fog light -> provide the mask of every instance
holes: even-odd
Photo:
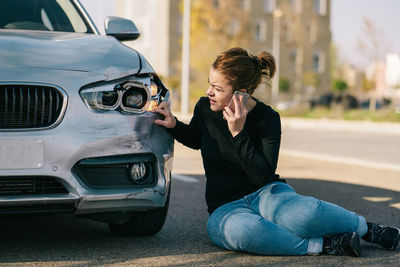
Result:
[[[130,172],[130,178],[131,178],[133,182],[137,183],[141,181],[140,180],[144,178],[146,174],[146,167],[144,163],[135,163],[131,165]]]

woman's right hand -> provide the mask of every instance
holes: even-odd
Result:
[[[153,112],[161,114],[164,118],[163,120],[157,119],[155,120],[155,124],[166,127],[167,128],[174,128],[176,125],[176,120],[170,110],[169,103],[165,102],[161,102],[159,106],[155,109],[154,109],[150,111]]]

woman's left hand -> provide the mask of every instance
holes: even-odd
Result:
[[[228,106],[224,106],[223,115],[224,117],[227,121],[229,130],[232,135],[232,137],[234,137],[241,132],[244,127],[245,122],[248,111],[244,105],[243,102],[243,97],[239,95],[239,98],[234,95],[233,97],[234,107],[235,107],[233,112]]]

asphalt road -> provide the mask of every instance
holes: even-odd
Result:
[[[355,163],[357,165],[373,166],[378,168],[400,170],[400,135],[387,135],[374,133],[356,132],[335,131],[308,129],[300,129],[284,128],[282,136],[282,153],[294,155],[302,155],[317,158],[322,158],[326,157],[331,160]]]
[[[205,180],[203,176],[190,176],[197,180],[189,182],[173,179],[171,206],[164,228],[156,235],[151,237],[133,238],[122,238],[113,236],[108,229],[107,225],[83,219],[78,219],[69,215],[59,215],[40,217],[27,218],[2,219],[0,225],[1,244],[0,263],[5,266],[25,266],[29,265],[52,266],[91,266],[106,265],[118,266],[122,265],[137,266],[264,266],[268,265],[283,266],[327,266],[331,265],[340,266],[399,266],[400,260],[400,251],[392,252],[381,249],[374,245],[364,244],[362,258],[335,256],[270,257],[253,255],[226,251],[216,247],[209,241],[205,230],[205,226],[208,216],[203,196]],[[400,215],[397,209],[389,207],[387,202],[371,202],[362,199],[365,195],[382,196],[392,199],[388,203],[400,203],[400,196],[398,192],[370,187],[331,182],[306,179],[288,179],[289,184],[295,187],[298,192],[315,196],[328,201],[332,201],[357,212],[390,224],[400,221]]]
[[[199,152],[190,150],[177,144],[172,185],[172,193],[169,212],[165,225],[157,235],[149,237],[133,238],[113,236],[105,224],[75,217],[71,215],[59,215],[23,218],[1,218],[0,223],[0,265],[5,266],[150,266],[400,266],[400,250],[390,252],[373,245],[362,242],[363,250],[361,258],[338,256],[318,256],[280,257],[262,256],[226,251],[214,246],[208,239],[205,227],[208,217],[204,198],[205,178],[203,174]],[[309,157],[283,153],[280,158],[278,171],[299,193],[309,195],[338,204],[363,215],[370,221],[400,226],[400,171],[350,164],[344,164],[326,159],[316,160]],[[322,150],[317,152],[323,155],[330,152],[329,146],[320,145]],[[335,156],[358,158],[349,151]],[[299,147],[285,146],[284,149],[302,151]],[[292,133],[299,138],[303,138],[301,134]]]

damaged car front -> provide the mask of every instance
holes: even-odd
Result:
[[[140,35],[132,22],[114,17],[106,18],[106,34],[112,36],[101,36],[78,0],[5,0],[0,3],[1,8],[0,15],[0,78],[0,214],[49,214],[63,212],[107,222],[116,235],[145,235],[157,233],[163,226],[168,209],[173,152],[173,139],[164,128],[153,124],[158,115],[149,111],[163,101],[168,101],[169,93],[153,69],[140,53],[125,46],[119,41],[135,39]]]

